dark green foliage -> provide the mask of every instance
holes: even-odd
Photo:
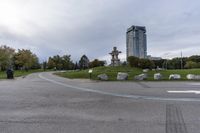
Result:
[[[24,69],[28,71],[30,69],[39,69],[40,67],[39,60],[37,56],[29,50],[25,49],[21,49],[20,51],[20,48],[16,54],[15,52],[14,59],[14,64],[16,69]]]
[[[68,70],[74,69],[73,68],[74,64],[73,63],[71,60],[71,55],[64,55],[62,58],[62,65],[63,69]]]
[[[154,63],[156,68],[159,67],[160,68],[164,68],[165,66],[165,64],[166,60],[164,59],[160,59],[162,60],[152,60]]]
[[[131,56],[129,57],[128,58],[128,62],[131,67],[136,67],[144,69],[146,68],[150,69],[155,68],[155,66],[154,62],[148,59],[140,59],[136,57],[132,56]]]
[[[106,65],[105,64],[105,62],[104,61],[100,61],[97,59],[93,60],[91,63],[90,61],[89,67],[92,68],[102,66]]]
[[[127,60],[130,66],[133,67],[138,67],[139,63],[139,58],[133,56],[129,56]]]
[[[80,69],[78,63],[76,62],[73,69],[75,70]]]
[[[198,63],[191,61],[187,61],[185,66],[184,67],[188,69],[197,68],[199,68],[200,67],[200,63]]]
[[[69,70],[73,69],[74,65],[72,61],[71,60],[71,56],[69,55],[65,55],[61,57],[62,56],[56,55],[52,57],[49,57],[48,64],[47,62],[48,69],[52,69],[56,68],[58,70]]]
[[[194,56],[190,56],[187,61],[192,61],[193,62],[200,63],[200,56],[198,55],[192,55]]]
[[[122,64],[122,66],[127,66],[127,62],[125,60]]]
[[[168,60],[167,64],[167,68],[170,69],[181,69],[181,58],[173,58],[172,60]]]
[[[46,61],[42,63],[43,69],[45,72],[47,68],[47,62]]]
[[[54,69],[52,68],[56,67],[53,57],[49,57],[47,65],[48,69]]]
[[[15,53],[15,50],[12,48],[5,45],[1,45],[3,46],[0,46],[0,69],[2,70],[6,70],[7,68],[12,67],[13,63],[13,57]]]
[[[89,60],[87,56],[85,55],[83,55],[80,60],[79,63],[80,70],[81,69],[85,69],[89,68]]]
[[[154,62],[148,59],[139,59],[139,62],[138,67],[144,69],[149,68],[147,69],[151,69],[155,68],[155,66]]]
[[[170,60],[165,60],[163,64],[163,68],[168,69],[181,69],[181,66],[183,70],[183,67],[184,69],[186,64],[189,60],[188,59],[190,58],[183,57],[185,58],[180,59],[182,58],[174,58]],[[181,64],[182,61],[182,65]]]

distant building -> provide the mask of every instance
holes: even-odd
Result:
[[[141,26],[130,26],[132,27],[128,28],[126,35],[127,43],[126,41],[127,49],[127,59],[130,56],[134,56],[140,58],[146,58],[147,56],[147,43],[146,28]]]
[[[162,58],[160,57],[152,57],[150,54],[149,56],[148,54],[147,59],[152,60],[162,60]]]

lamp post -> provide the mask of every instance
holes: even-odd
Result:
[[[166,71],[168,68],[168,60],[166,60]]]
[[[183,61],[182,54],[182,50],[181,52],[181,69],[183,69]]]

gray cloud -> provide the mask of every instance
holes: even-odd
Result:
[[[176,0],[172,2],[165,0],[156,0],[152,1],[144,0],[86,0],[82,1],[76,0],[44,0],[40,1],[32,0],[6,0],[0,0],[0,19],[4,21],[0,21],[0,43],[9,45],[15,48],[27,48],[38,54],[41,60],[46,60],[48,56],[51,56],[57,54],[71,54],[74,60],[78,60],[80,56],[84,54],[88,55],[90,59],[99,58],[109,60],[108,54],[112,49],[113,46],[117,46],[123,53],[120,58],[125,58],[126,36],[126,29],[132,25],[143,25],[147,27],[148,43],[148,53],[157,56],[161,56],[169,58],[180,55],[180,50],[188,56],[194,54],[199,54],[200,47],[199,42],[200,44],[200,27],[199,22],[200,8],[199,10],[200,3],[196,0],[192,2],[188,0]]]

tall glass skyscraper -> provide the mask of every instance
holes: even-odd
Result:
[[[146,28],[142,26],[130,26],[132,27],[128,28],[126,35],[127,41],[126,43],[127,47],[127,59],[130,56],[134,56],[140,58],[146,58],[147,56],[147,43]]]

